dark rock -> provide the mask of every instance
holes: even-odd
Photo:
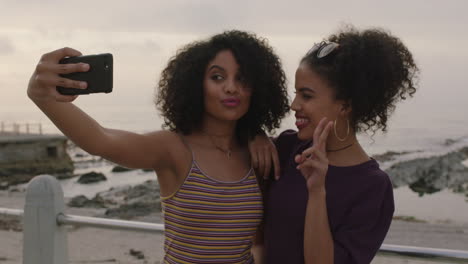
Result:
[[[124,172],[133,170],[135,169],[132,169],[120,166],[115,166],[112,170],[112,172]]]
[[[85,197],[77,196],[69,202],[74,206],[107,208],[104,216],[115,218],[131,219],[138,216],[144,216],[161,211],[160,195],[159,186],[155,180],[150,180],[134,187],[128,186],[110,188],[108,191],[98,193],[94,198],[90,200]]]
[[[453,143],[457,143],[457,140],[453,139],[446,139],[444,143],[445,146],[449,146],[455,144]]]
[[[155,181],[147,181],[143,184],[132,187],[128,189],[125,200],[129,201],[130,200],[137,198],[148,198],[145,200],[154,200],[155,198],[159,198],[159,187],[156,183]]]
[[[411,153],[410,151],[397,152],[393,151],[389,151],[382,154],[376,155],[373,156],[373,158],[379,162],[383,162],[393,160],[398,156],[406,154]]]
[[[108,201],[112,201],[116,204],[132,203],[138,201],[154,202],[156,200],[160,198],[159,191],[159,186],[156,180],[149,180],[141,184],[131,187],[132,186],[114,187],[107,191],[98,193],[104,200]]]
[[[466,183],[455,187],[453,190],[454,192],[459,193],[464,193],[466,192],[467,197],[468,195],[468,182],[466,182]]]
[[[130,204],[124,204],[117,208],[112,208],[105,211],[105,216],[110,217],[114,217],[126,219],[130,219],[135,217],[148,215],[152,213],[161,211],[161,207],[160,202],[156,201],[151,202],[153,203],[137,202]]]
[[[104,174],[100,173],[97,173],[93,171],[93,172],[88,173],[81,175],[79,179],[78,180],[79,183],[84,184],[94,183],[96,182],[103,181],[107,180],[107,179]]]
[[[426,223],[427,221],[419,219],[413,216],[395,216],[394,215],[393,220],[397,220],[409,222]]]
[[[7,190],[9,187],[9,183],[5,181],[1,182],[0,183],[0,190]]]
[[[57,160],[33,161],[25,161],[8,164],[0,164],[0,181],[7,181],[9,185],[13,185],[25,183],[29,182],[31,179],[38,175],[45,174],[51,175],[57,177],[68,178],[73,176],[74,165],[71,160],[67,159]]]
[[[145,257],[142,251],[134,250],[135,249],[130,249],[129,253],[131,254],[129,255],[136,257],[138,259],[144,259]]]
[[[16,173],[14,177],[9,177],[1,176],[0,174],[0,182],[5,182],[10,186],[25,183],[29,182],[34,176],[30,174],[24,174]]]
[[[427,183],[425,179],[422,178],[417,181],[413,183],[410,184],[409,187],[413,191],[418,193],[420,197],[424,195],[425,193],[428,194],[434,193],[440,191],[441,189],[435,187],[428,183]]]
[[[80,208],[83,207],[102,208],[106,208],[105,203],[105,202],[100,196],[96,196],[92,199],[91,200],[87,198],[87,197],[83,195],[79,195],[72,198],[68,204],[68,206],[72,207],[76,207]]]
[[[76,196],[71,199],[69,203],[68,201],[68,205],[72,207],[76,207],[80,208],[85,206],[86,202],[90,201],[89,200],[86,196],[82,195],[78,195],[80,196]]]
[[[0,230],[5,230],[10,231],[21,232],[22,230],[22,225],[20,219],[8,216],[4,216],[0,217]]]
[[[395,164],[386,170],[392,180],[394,187],[409,185],[415,191],[421,195],[425,193],[432,193],[445,188],[448,188],[455,191],[460,190],[461,186],[465,191],[468,181],[468,168],[461,163],[468,158],[468,146],[457,151],[449,153],[445,155],[426,158],[420,158]]]

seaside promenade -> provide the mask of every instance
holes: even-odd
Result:
[[[163,246],[163,235],[140,232],[101,229],[85,227],[73,227],[68,228],[68,247],[70,263],[160,263],[164,253]],[[468,219],[463,222],[453,222],[449,220],[441,222],[421,222],[410,219],[403,220],[395,219],[383,244],[447,249],[468,251]],[[10,264],[22,262],[23,235],[21,222],[15,217],[0,216],[0,263]],[[25,203],[25,189],[20,186],[12,186],[8,189],[0,192],[0,208],[24,209]],[[372,263],[377,264],[401,264],[406,263],[410,264],[435,263],[464,263],[462,262],[444,262],[425,259],[379,254]],[[10,130],[1,130],[0,139],[6,140],[10,139],[32,139],[36,137],[43,138],[48,135],[41,135],[38,130],[33,131],[29,125],[29,131],[24,124],[21,129],[11,131],[14,126],[10,126]],[[105,216],[105,209],[67,207],[65,213],[73,215],[101,217]],[[154,223],[162,223],[161,212],[155,212],[143,217],[135,217],[130,220]]]
[[[152,234],[141,232],[137,232],[101,229],[84,227],[68,227],[68,243],[70,263],[142,263],[159,263],[163,255],[163,236],[159,234]],[[444,223],[423,223],[394,220],[384,243],[389,244],[462,250],[468,251],[468,218],[466,223],[462,224]],[[0,217],[0,263],[10,264],[22,262],[22,244],[23,235],[21,231],[21,224],[12,217]],[[25,201],[25,193],[20,191],[0,191],[0,207],[19,209],[23,209]],[[458,263],[456,262],[433,262],[427,259],[406,258],[383,255],[377,255],[372,264],[401,264],[406,263],[410,264],[433,263]],[[67,214],[89,216],[100,216],[104,214],[104,209],[84,208],[76,208],[66,207]],[[160,212],[137,218],[131,220],[155,223],[163,223]]]

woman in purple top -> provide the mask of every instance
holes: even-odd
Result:
[[[387,174],[379,168],[378,163],[366,154],[356,137],[356,132],[386,130],[387,121],[397,102],[415,94],[415,79],[418,69],[410,52],[400,40],[384,30],[374,29],[359,31],[353,28],[346,28],[313,47],[302,59],[295,75],[295,85],[296,95],[290,108],[295,111],[297,132],[290,130],[283,132],[275,141],[278,157],[272,156],[268,150],[265,138],[256,138],[250,147],[254,166],[268,174],[268,165],[272,160],[281,167],[281,176],[271,182],[266,197],[266,217],[264,231],[264,262],[269,264],[280,263],[294,264],[299,263],[337,264],[370,263],[381,245],[389,228],[394,210],[392,185]]]

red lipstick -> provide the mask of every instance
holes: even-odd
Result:
[[[235,107],[239,105],[240,104],[240,100],[236,98],[226,98],[228,99],[224,99],[221,101],[223,105],[227,106],[228,107]]]

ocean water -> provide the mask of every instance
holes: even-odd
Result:
[[[468,139],[468,120],[465,109],[465,102],[439,103],[440,105],[433,104],[422,96],[413,98],[399,104],[388,122],[388,129],[386,133],[378,132],[374,135],[367,133],[359,133],[359,139],[368,153],[372,155],[384,153],[388,151],[430,151],[443,148],[448,145],[447,141],[464,141]],[[136,96],[128,100],[110,95],[88,95],[87,98],[80,99],[75,103],[104,126],[142,133],[160,129],[163,122],[152,101],[153,94],[151,90],[146,95]],[[25,106],[11,106],[8,110],[0,112],[0,120],[8,124],[16,123],[23,124],[28,123],[32,124],[41,123],[44,133],[61,133],[47,118],[41,111],[28,101]],[[294,113],[292,112],[283,121],[280,128],[274,131],[272,135],[276,135],[286,129],[296,129],[294,123]]]

